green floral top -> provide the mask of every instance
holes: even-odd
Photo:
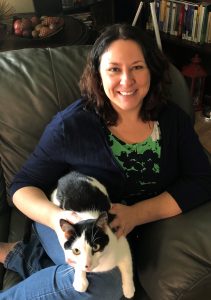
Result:
[[[159,178],[160,166],[161,146],[160,142],[161,140],[161,136],[158,122],[155,122],[152,134],[145,140],[139,143],[128,144],[122,141],[110,132],[109,132],[108,136],[109,140],[109,144],[113,154],[116,160],[123,170],[125,174],[127,180],[126,180],[130,195],[135,196],[142,195],[146,193],[149,195],[149,190],[151,190],[153,196],[153,191],[156,184]]]

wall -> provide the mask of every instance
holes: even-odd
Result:
[[[33,0],[7,0],[9,4],[10,4],[15,8],[16,12],[17,13],[30,12],[34,12],[34,9]]]

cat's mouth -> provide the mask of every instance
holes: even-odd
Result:
[[[85,271],[88,272],[94,271],[93,270],[94,268],[90,266],[91,267],[85,267]]]

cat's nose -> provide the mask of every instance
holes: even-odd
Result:
[[[91,265],[85,265],[86,272],[87,270],[88,272],[91,271]]]

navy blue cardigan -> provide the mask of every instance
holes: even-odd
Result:
[[[36,148],[15,178],[11,185],[10,192],[11,196],[20,188],[27,186],[35,186],[41,188],[48,195],[56,185],[59,178],[71,170],[76,169],[81,172],[95,177],[107,187],[112,202],[120,202],[126,199],[131,204],[161,193],[166,190],[173,196],[182,210],[187,211],[211,199],[211,168],[189,118],[180,108],[173,104],[166,104],[160,113],[158,120],[160,125],[161,135],[161,150],[160,173],[159,181],[154,191],[149,190],[145,195],[140,195],[137,199],[132,199],[127,193],[128,187],[124,172],[118,164],[112,154],[107,142],[107,137],[104,123],[100,119],[95,112],[90,112],[85,109],[82,101],[78,100],[61,112],[57,114],[46,128]]]

